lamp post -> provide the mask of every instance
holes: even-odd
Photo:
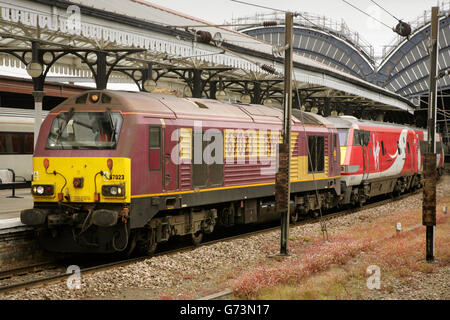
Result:
[[[42,58],[39,54],[39,47],[37,42],[32,42],[32,60],[27,66],[26,70],[29,76],[32,77],[34,90],[32,93],[34,100],[35,119],[34,130],[34,146],[35,148],[40,128],[42,121],[42,106],[43,98],[45,94],[43,90],[44,81],[43,72],[44,71],[42,62]]]

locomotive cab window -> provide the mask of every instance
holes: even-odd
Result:
[[[324,172],[324,147],[325,145],[324,136],[308,136],[308,148],[311,160],[310,162],[308,159],[308,172]]]
[[[347,146],[347,142],[349,133],[349,129],[341,128],[337,128],[339,137],[340,146]]]
[[[75,112],[72,111],[60,113],[53,121],[47,141],[46,148],[59,150],[62,149],[94,149],[98,150],[105,149],[115,149],[117,145],[123,120],[122,115],[116,112]]]
[[[156,127],[151,126],[149,129],[149,148],[152,149],[159,149],[161,146],[161,129],[162,128],[154,126]]]
[[[369,144],[370,138],[370,132],[365,130],[356,130],[355,128],[354,132],[353,141],[353,146],[366,146]]]

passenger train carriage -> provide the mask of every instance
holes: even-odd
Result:
[[[427,151],[427,131],[400,125],[373,121],[359,120],[350,116],[326,118],[338,129],[341,146],[341,179],[344,203],[363,204],[368,198],[383,194],[398,194],[412,188],[420,187],[422,183],[423,156]],[[437,157],[437,167],[440,174],[442,171],[444,159],[441,135],[436,135]]]
[[[171,236],[189,235],[195,243],[201,242],[202,235],[213,231],[215,227],[261,222],[280,218],[275,211],[274,191],[278,144],[281,140],[282,109],[258,105],[224,103],[216,100],[182,99],[172,96],[104,90],[88,92],[68,99],[50,112],[42,125],[33,159],[33,173],[32,192],[34,199],[34,208],[22,211],[21,219],[24,224],[35,226],[43,248],[57,252],[98,252],[132,251],[135,247],[145,253],[153,253],[158,242],[167,241]],[[294,110],[292,119],[291,188],[291,209],[293,222],[301,214],[338,205],[340,191],[340,146],[337,132],[333,125],[320,116]],[[321,201],[316,200],[316,187]]]
[[[10,108],[0,107],[0,184],[7,184],[12,182],[12,174],[7,169],[13,170],[16,176],[16,180],[19,182],[25,181],[30,183],[32,176],[32,162],[34,138],[34,111],[29,109]],[[43,111],[43,119],[48,112]]]

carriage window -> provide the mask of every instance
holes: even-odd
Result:
[[[370,132],[365,130],[354,130],[353,142],[353,146],[367,146],[369,142],[370,138]]]
[[[385,154],[385,150],[384,143],[385,142],[381,141],[381,146],[382,154],[384,157]]]
[[[442,152],[442,143],[439,141],[437,141],[436,144],[436,152],[437,154],[441,154]]]
[[[308,150],[312,161],[308,161],[308,172],[324,172],[324,136],[308,136]]]
[[[361,137],[360,130],[354,130],[353,141],[353,146],[360,146],[361,144]]]
[[[0,132],[0,154],[33,154],[34,141],[34,137],[33,133],[15,132]]]
[[[420,143],[420,151],[422,154],[426,154],[428,151],[428,142],[423,140],[421,140]]]
[[[410,147],[409,142],[407,142],[407,146],[408,154],[410,154]]]

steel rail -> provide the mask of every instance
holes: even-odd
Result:
[[[274,231],[279,230],[279,224],[278,226],[265,228],[261,230],[252,231],[241,234],[206,241],[196,246],[192,245],[157,253],[150,257],[148,256],[134,258],[122,260],[80,269],[80,273],[85,275],[118,267],[122,267],[156,257],[164,255],[171,255],[179,253],[191,251],[197,248],[214,244],[221,242],[226,242],[238,239],[244,239],[256,235],[264,234]],[[321,220],[330,220],[336,218],[341,217],[361,211],[384,205],[394,201],[399,201],[415,195],[421,192],[422,188],[399,196],[392,199],[383,200],[370,203],[362,207],[348,209],[334,213],[328,214],[322,217],[312,218],[292,224],[290,227],[295,227],[310,224],[320,223]],[[51,284],[65,280],[73,274],[71,273],[64,273],[18,283],[16,283],[0,287],[0,295],[4,294],[24,288],[28,289],[38,287],[45,285]],[[14,274],[14,269],[10,271]]]

